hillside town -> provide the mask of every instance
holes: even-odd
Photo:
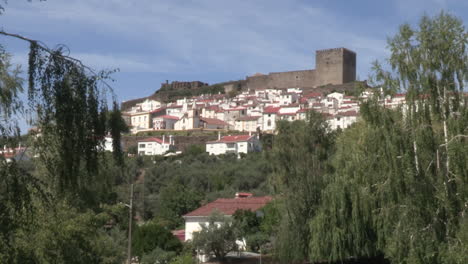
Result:
[[[148,99],[141,103],[137,104],[122,114],[131,129],[131,133],[136,134],[142,132],[160,131],[169,134],[175,131],[197,130],[210,131],[234,131],[246,134],[236,137],[230,136],[220,137],[215,141],[207,142],[205,151],[215,155],[232,152],[239,153],[246,153],[260,150],[259,143],[252,134],[265,133],[275,133],[276,123],[282,120],[286,121],[305,120],[309,111],[315,111],[323,114],[331,130],[346,129],[358,120],[359,116],[360,103],[368,99],[373,93],[373,89],[367,89],[358,96],[351,96],[338,92],[332,92],[327,94],[323,92],[305,92],[299,88],[290,88],[286,89],[267,89],[242,92],[231,99],[226,94],[205,95],[181,99],[166,104],[162,102]],[[174,146],[174,139],[162,137],[164,138],[150,138],[139,141],[139,148],[138,153],[142,155],[161,155]],[[405,104],[405,94],[397,94],[392,97],[388,96],[379,101],[385,107],[395,109]],[[234,144],[240,144],[238,149]]]
[[[155,131],[174,131],[199,129],[208,130],[229,130],[245,132],[259,132],[274,133],[277,121],[284,120],[288,121],[305,120],[307,112],[312,110],[321,113],[326,117],[331,129],[345,129],[355,122],[359,116],[359,105],[361,100],[365,100],[371,95],[373,91],[365,91],[359,96],[348,96],[344,93],[334,92],[328,94],[317,92],[304,93],[301,88],[291,88],[287,89],[269,89],[243,92],[233,98],[228,98],[225,94],[209,95],[204,95],[191,98],[185,98],[167,104],[154,100],[147,100],[134,106],[122,114],[130,127],[132,133]],[[392,97],[388,96],[381,100],[382,105],[391,108],[396,108],[405,103],[405,94],[397,94]]]

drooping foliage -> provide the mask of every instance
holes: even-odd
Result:
[[[278,133],[273,142],[273,147],[271,155],[273,168],[271,182],[279,199],[283,200],[281,220],[276,245],[276,252],[281,262],[300,262],[308,258],[310,240],[312,235],[308,227],[308,221],[314,216],[321,201],[321,191],[326,182],[326,176],[330,171],[328,160],[334,150],[334,134],[329,131],[327,123],[321,114],[312,111],[308,116],[307,122],[299,121],[291,122],[277,122],[277,129]]]
[[[54,262],[73,263],[117,263],[122,261],[122,249],[115,238],[122,239],[121,220],[117,221],[109,215],[102,215],[105,205],[99,203],[110,202],[115,204],[115,194],[108,192],[115,183],[114,176],[106,168],[121,165],[119,161],[109,161],[101,150],[103,137],[108,132],[114,135],[120,135],[120,125],[113,129],[115,123],[108,119],[105,88],[99,87],[102,80],[107,77],[107,73],[95,74],[79,61],[63,54],[64,49],[50,50],[29,39],[2,31],[1,34],[29,41],[31,45],[28,73],[28,97],[29,105],[21,100],[22,80],[19,76],[19,68],[13,68],[9,60],[10,56],[1,47],[0,66],[0,128],[2,142],[5,146],[13,148],[22,143],[27,143],[26,150],[19,153],[20,159],[26,155],[30,161],[7,160],[2,156],[0,160],[0,172],[2,176],[0,198],[0,263],[50,263]],[[20,135],[17,119],[26,119],[37,128],[27,142]],[[114,120],[118,120],[118,109],[114,109]],[[108,247],[112,242],[116,242],[113,247]]]
[[[398,91],[406,91],[406,104],[397,110],[386,109],[379,102],[379,98],[374,98],[361,104],[362,122],[346,131],[338,138],[336,155],[332,159],[336,170],[331,182],[323,192],[323,202],[315,218],[310,221],[311,232],[315,234],[310,243],[311,260],[341,260],[351,258],[383,255],[393,263],[467,263],[468,242],[465,235],[467,218],[466,213],[468,201],[468,146],[467,142],[468,116],[466,95],[463,89],[468,77],[468,34],[461,21],[442,12],[437,18],[423,17],[417,29],[404,24],[397,35],[389,40],[391,55],[389,59],[390,71],[384,70],[379,63],[375,63],[375,80],[382,89],[384,95],[391,95]]]
[[[114,103],[114,111],[108,123],[106,92],[107,87],[99,86],[108,76],[108,72],[101,72],[96,75],[78,61],[64,55],[65,50],[61,47],[55,50],[49,50],[32,41],[30,47],[28,71],[29,79],[28,99],[30,107],[34,113],[34,122],[40,131],[40,135],[35,142],[34,147],[41,161],[50,180],[53,191],[60,196],[65,195],[75,201],[85,200],[98,178],[102,142],[108,131],[114,138],[114,142],[119,142],[121,124],[117,123],[119,112]],[[114,144],[114,151],[119,163],[123,161],[119,156],[120,144]],[[92,203],[98,201],[85,201]],[[114,126],[109,128],[108,124]]]

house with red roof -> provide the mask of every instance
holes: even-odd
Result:
[[[216,212],[220,213],[226,216],[230,217],[238,210],[249,210],[254,212],[258,211],[268,204],[273,198],[269,196],[259,197],[253,197],[253,195],[249,193],[236,193],[236,197],[230,199],[222,198],[218,199],[184,215],[185,223],[185,241],[193,239],[193,233],[201,230],[201,226],[208,224],[210,215]]]
[[[164,134],[162,138],[152,137],[141,140],[138,141],[138,155],[162,155],[169,151],[174,150],[175,148],[175,143],[173,138],[171,135],[167,140]]]
[[[329,124],[331,129],[335,130],[338,129],[344,129],[350,126],[357,121],[359,114],[356,110],[351,110],[344,112],[340,112],[332,117],[333,118],[326,119]]]
[[[229,124],[226,122],[222,120],[216,118],[212,118],[200,117],[200,127],[208,129],[225,129],[225,130],[229,129]]]
[[[159,130],[168,129],[173,130],[174,128],[175,123],[180,119],[180,117],[171,115],[161,115],[163,116],[154,117],[153,120],[153,129],[155,130]]]
[[[206,151],[211,155],[217,155],[233,153],[235,154],[255,152],[261,151],[261,145],[259,140],[257,136],[253,135],[233,135],[225,136],[221,137],[219,133],[218,140],[214,141],[210,141],[206,143]]]

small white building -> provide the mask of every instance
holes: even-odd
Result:
[[[279,107],[270,106],[265,108],[264,109],[262,119],[262,131],[273,132],[275,131],[276,127],[276,122],[279,118],[279,112],[281,108]]]
[[[103,150],[106,151],[113,152],[113,140],[111,136],[106,136],[105,138],[104,136],[103,146]],[[120,145],[121,149],[123,149],[123,143],[121,140]]]
[[[225,136],[223,137],[219,136],[217,141],[206,142],[206,151],[211,155],[216,155],[232,153],[237,154],[244,153],[246,154],[252,152],[256,152],[261,151],[261,145],[259,140],[257,136],[251,135],[236,135],[232,136]]]
[[[261,116],[245,116],[241,117],[238,117],[236,121],[235,130],[240,131],[252,132],[256,132],[257,128],[261,128]]]
[[[248,193],[236,193],[236,198],[227,199],[223,198],[218,199],[199,208],[183,216],[185,220],[185,241],[192,240],[194,232],[200,231],[202,226],[209,224],[209,218],[212,213],[216,211],[225,216],[230,217],[238,210],[249,210],[254,212],[258,211],[271,201],[272,197],[268,196],[262,197],[252,197],[252,194]]]
[[[331,129],[334,130],[339,129],[343,129],[347,128],[357,121],[357,119],[359,115],[359,113],[353,110],[351,111],[350,111],[339,113],[333,116],[332,118],[328,119],[329,124]]]
[[[153,118],[153,129],[156,130],[165,130],[163,129],[170,130],[174,130],[175,124],[180,118],[177,116],[165,115],[161,115],[163,116],[160,116]]]
[[[154,137],[153,137],[138,141],[138,155],[162,155],[171,150],[175,150],[175,145],[172,136],[169,136],[169,140],[168,141],[164,135],[163,135],[162,139]]]

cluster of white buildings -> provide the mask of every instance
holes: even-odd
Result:
[[[276,123],[280,120],[294,121],[299,120],[305,120],[308,112],[312,110],[321,113],[326,117],[331,129],[344,129],[356,122],[359,116],[359,103],[373,94],[369,91],[362,93],[359,97],[347,96],[342,93],[335,92],[327,94],[314,91],[308,92],[298,88],[291,88],[287,89],[267,89],[243,92],[232,99],[223,94],[205,95],[181,99],[167,104],[154,100],[147,100],[134,106],[122,114],[133,133],[148,131],[173,131],[202,129],[207,130],[242,131],[249,135],[219,137],[216,141],[206,143],[206,151],[214,155],[230,153],[245,153],[261,150],[257,137],[250,134],[260,132],[274,133],[276,129]],[[172,138],[167,139],[163,138],[148,139],[138,143],[138,153],[144,155],[159,155],[165,153],[173,148],[174,143]],[[405,94],[398,94],[392,97],[388,97],[380,101],[387,107],[395,108],[405,103]]]
[[[220,94],[214,95],[204,95],[191,98],[185,98],[166,104],[153,100],[147,100],[134,106],[122,114],[133,132],[158,130],[190,130],[197,129],[230,130],[253,132],[262,131],[271,133],[275,131],[277,120],[304,120],[308,111],[313,110],[324,114],[332,129],[345,128],[356,122],[359,112],[359,99],[366,98],[370,94],[364,93],[358,98],[336,92],[328,94],[316,92],[305,92],[297,87],[287,89],[271,89],[257,90],[250,92],[244,92],[233,98],[229,98],[225,95]],[[401,105],[401,98],[404,102],[404,95],[400,95],[393,98],[386,99],[388,105]]]

